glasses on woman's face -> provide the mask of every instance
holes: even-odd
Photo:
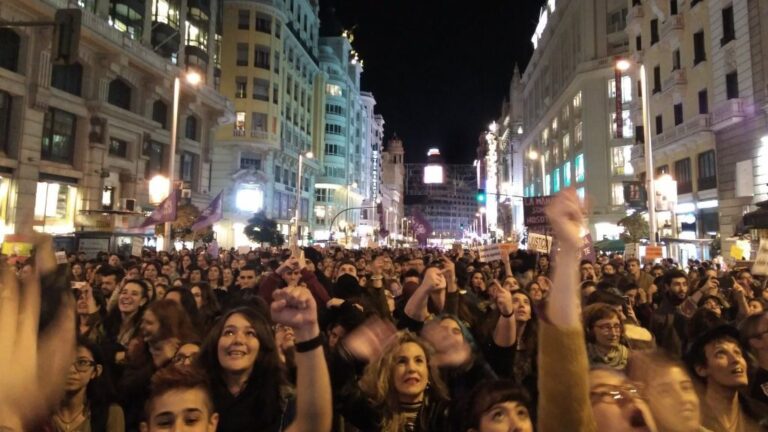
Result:
[[[82,359],[76,359],[73,363],[73,365],[78,372],[87,372],[91,370],[96,364],[95,361],[81,358]]]
[[[177,353],[172,359],[173,363],[178,365],[181,364],[191,364],[197,356],[197,353],[194,353],[187,355],[181,353]]]
[[[604,384],[596,387],[590,391],[590,400],[593,405],[599,403],[623,405],[632,400],[638,399],[642,399],[641,389],[636,385],[628,383],[620,386]]]
[[[603,324],[601,325],[596,325],[595,327],[602,332],[608,333],[609,332],[621,332],[622,328],[621,324]]]

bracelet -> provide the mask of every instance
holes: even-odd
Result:
[[[317,348],[322,346],[323,342],[323,337],[319,333],[319,335],[313,338],[306,341],[295,343],[295,349],[297,353],[303,353],[311,351]]]
[[[504,314],[504,313],[500,311],[501,316],[505,318],[509,318],[513,316],[514,315],[514,311],[509,313],[510,314]]]

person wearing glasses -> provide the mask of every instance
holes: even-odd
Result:
[[[626,368],[630,350],[621,342],[624,330],[620,315],[613,306],[603,303],[596,303],[586,307],[583,314],[587,345],[587,349],[590,367],[606,366],[620,371]]]
[[[200,351],[200,342],[197,340],[191,340],[182,342],[172,360],[172,364],[176,367],[191,367],[195,362]]]
[[[76,356],[72,363],[66,378],[65,395],[58,405],[48,425],[39,429],[48,432],[83,432],[87,431],[102,432],[125,432],[124,414],[120,406],[114,403],[112,387],[108,380],[108,374],[104,374],[105,360],[98,346],[84,339],[78,338]]]
[[[763,313],[750,316],[743,321],[739,328],[742,343],[744,347],[748,348],[753,357],[756,361],[754,373],[750,378],[750,388],[749,395],[757,401],[768,404],[768,311]]]
[[[556,196],[546,208],[546,213],[560,246],[552,279],[552,285],[543,315],[539,321],[539,396],[537,430],[541,432],[570,431],[640,431],[653,432],[657,430],[649,409],[641,397],[640,389],[635,386],[619,371],[606,367],[593,369],[587,375],[583,372],[588,369],[588,358],[580,309],[579,262],[579,252],[582,244],[583,210],[580,200],[574,189],[567,189]]]

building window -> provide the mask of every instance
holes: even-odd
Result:
[[[344,130],[342,126],[334,124],[326,123],[325,130],[327,134],[339,135],[343,135],[344,134]]]
[[[575,176],[576,182],[579,183],[583,182],[585,179],[585,172],[584,159],[583,154],[578,154],[575,158],[574,162]]]
[[[275,166],[274,173],[274,182],[277,184],[281,183],[281,178],[282,168],[278,165],[279,166]]]
[[[336,144],[329,143],[325,143],[325,154],[328,155],[343,155],[344,151],[343,147]]]
[[[272,33],[271,27],[272,21],[272,17],[269,15],[261,13],[257,13],[255,20],[255,30],[259,32],[270,34]]]
[[[238,29],[243,30],[249,30],[250,16],[250,11],[241,9],[239,10],[238,11]]]
[[[321,202],[326,203],[334,201],[334,195],[335,191],[333,189],[319,188],[315,188],[315,198],[317,202]]]
[[[656,168],[656,175],[657,177],[665,174],[669,174],[670,173],[669,168],[669,166],[665,164]]]
[[[659,22],[658,19],[654,19],[650,21],[651,46],[652,46],[659,42],[659,25],[658,27]]]
[[[678,13],[678,0],[671,0],[669,1],[670,7],[670,14],[673,15],[677,15]]]
[[[675,126],[679,125],[683,123],[683,107],[682,103],[678,103],[674,105],[674,118]]]
[[[642,39],[641,35],[638,34],[635,39],[636,49],[637,51],[641,51],[642,49]]]
[[[655,117],[656,135],[663,133],[663,116],[660,114]]]
[[[180,159],[180,179],[185,182],[194,183],[195,163],[196,155],[192,153],[188,152],[183,152]]]
[[[326,84],[326,94],[330,96],[343,96],[343,94],[342,90],[340,86],[335,84]]]
[[[698,97],[699,113],[702,114],[708,114],[709,110],[708,109],[708,92],[706,88],[698,92]]]
[[[0,28],[0,68],[1,68],[15,72],[19,72],[18,67],[21,44],[21,39],[18,33],[10,29],[4,28]]]
[[[692,193],[692,188],[691,162],[689,157],[675,162],[675,178],[677,182],[677,193],[679,194]]]
[[[581,107],[582,101],[582,94],[580,91],[574,96],[573,101],[574,112],[575,111],[579,111]]]
[[[241,111],[238,112],[236,112],[236,119],[234,124],[233,135],[236,136],[245,136],[245,125],[246,113]]]
[[[268,117],[266,113],[254,112],[252,114],[252,125],[251,130],[257,132],[266,133],[268,130],[267,125],[267,121]]]
[[[127,157],[128,144],[126,141],[112,137],[110,138],[109,155],[125,158]]]
[[[112,1],[109,6],[109,14],[108,23],[114,28],[128,35],[132,40],[137,40],[141,38],[143,30],[145,7],[144,2],[124,2]]]
[[[562,140],[563,154],[563,159],[568,159],[568,158],[570,151],[570,135],[567,133],[563,136]]]
[[[82,72],[82,67],[78,62],[70,65],[53,65],[51,77],[51,86],[58,89],[77,96],[81,96]]]
[[[270,84],[269,80],[262,79],[258,78],[253,78],[253,92],[252,97],[256,100],[269,101],[269,92]]]
[[[733,99],[739,97],[739,91],[738,76],[737,71],[733,71],[725,76],[726,84],[726,91],[727,99]]]
[[[632,80],[630,76],[622,76],[621,81],[622,103],[626,103],[631,102],[632,98]],[[616,99],[616,83],[614,78],[610,78],[608,82],[608,87],[609,99]]]
[[[681,67],[681,58],[680,49],[678,48],[673,51],[672,56],[672,70],[675,71],[679,70]]]
[[[236,63],[237,66],[248,66],[248,53],[249,51],[247,43],[238,43],[236,51],[237,52]]]
[[[145,176],[148,179],[162,172],[163,168],[164,150],[164,146],[160,143],[155,141],[151,141],[145,145],[144,155],[148,157],[147,166]]]
[[[248,169],[257,170],[261,170],[262,166],[261,160],[258,156],[243,155],[240,159],[240,169],[250,170]]]
[[[277,83],[274,83],[273,86],[273,96],[272,100],[274,104],[279,104],[279,87]]]
[[[41,156],[43,160],[71,164],[73,160],[74,150],[75,144],[77,119],[74,114],[53,108],[49,108],[44,117]]]
[[[634,133],[634,127],[631,115],[630,110],[626,109],[627,110],[622,110],[622,138],[631,138]],[[617,137],[616,128],[617,125],[616,120],[616,113],[612,112],[610,115],[610,130],[609,132],[611,137]]]
[[[624,187],[623,183],[613,183],[611,186],[612,195],[611,200],[612,205],[617,206],[621,206],[625,204],[624,195]]]
[[[725,45],[736,38],[735,33],[734,10],[732,5],[722,9],[722,12],[723,38],[721,40],[721,46]]]
[[[254,56],[255,54],[254,63],[254,67],[270,70],[270,62],[271,52],[269,47],[260,45],[256,45],[254,48]]]
[[[10,126],[13,103],[11,95],[6,92],[0,91],[0,150],[7,152],[10,144]]]
[[[247,77],[241,76],[237,76],[235,79],[235,98],[242,99],[246,98],[247,90]]]
[[[563,166],[562,168],[563,176],[563,187],[567,188],[571,186],[572,177],[571,176],[571,165],[570,161],[566,161]]]
[[[712,189],[717,187],[716,165],[715,153],[714,149],[709,151],[705,152],[698,155],[698,190],[700,191],[708,189]]]
[[[326,113],[331,114],[339,115],[340,116],[344,116],[344,109],[342,106],[334,104],[326,104]]]
[[[654,86],[652,92],[654,94],[661,92],[662,88],[661,87],[661,70],[659,65],[658,65],[653,68]]]
[[[575,145],[578,146],[583,142],[583,123],[580,121],[575,125],[574,130],[575,141]]]
[[[275,37],[278,39],[282,38],[281,37],[282,25],[281,21],[276,19],[275,22]]]
[[[632,145],[628,145],[626,146],[612,147],[612,171],[613,175],[622,176],[629,176],[634,174],[634,170],[630,162]]]
[[[706,53],[704,31],[702,30],[697,32],[693,34],[694,50],[694,60],[693,62],[694,66],[706,60]]]
[[[75,186],[57,182],[39,181],[36,186],[36,190],[34,211],[35,229],[40,231],[51,232],[57,229],[65,229],[68,231],[74,229],[73,225],[77,199],[77,187]]]
[[[132,91],[130,86],[124,81],[118,78],[111,81],[109,85],[108,94],[108,103],[126,110],[130,110],[131,106],[131,95]]]
[[[197,141],[198,139],[198,121],[196,117],[192,115],[189,115],[186,120],[185,127],[185,137],[190,140]]]
[[[158,99],[153,103],[152,116],[152,120],[159,123],[163,129],[168,129],[168,125],[167,121],[168,115],[168,107],[163,101]]]
[[[626,26],[626,18],[628,10],[625,8],[614,11],[608,14],[607,19],[607,33],[610,34],[619,32],[624,30]]]
[[[274,71],[277,75],[278,74],[280,73],[280,52],[278,51],[274,51]]]

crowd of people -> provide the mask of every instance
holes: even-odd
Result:
[[[571,190],[561,193],[546,210],[560,248],[553,256],[532,254],[521,249],[492,262],[481,262],[476,251],[423,249],[260,248],[241,255],[231,249],[210,257],[203,248],[169,253],[146,251],[141,258],[104,253],[92,260],[76,253],[57,265],[49,238],[39,237],[35,256],[13,272],[5,271],[0,286],[0,431],[90,432],[157,431],[493,431],[755,431],[768,429],[768,288],[747,269],[724,269],[711,262],[690,261],[685,267],[667,259],[654,263],[602,254],[595,262],[579,259],[583,214],[578,197]]]

